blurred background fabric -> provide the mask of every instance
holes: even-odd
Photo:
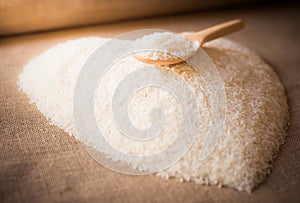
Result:
[[[152,17],[203,10],[242,5],[261,2],[269,2],[265,0],[0,0],[0,36],[5,36],[15,34],[26,33],[65,28],[92,25],[102,23],[107,23],[138,18]]]

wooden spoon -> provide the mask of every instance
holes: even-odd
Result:
[[[192,42],[197,44],[198,46],[193,52],[193,53],[189,53],[186,57],[180,58],[172,58],[164,60],[157,60],[149,58],[144,58],[138,55],[134,54],[133,53],[134,58],[135,58],[140,61],[148,64],[157,65],[167,65],[179,63],[191,56],[192,56],[192,54],[198,50],[203,44],[207,42],[226,35],[234,32],[241,29],[242,28],[244,24],[242,20],[240,19],[237,19],[213,26],[198,32],[184,35],[184,37],[192,41]]]

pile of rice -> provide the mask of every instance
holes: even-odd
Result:
[[[197,49],[199,45],[198,44],[187,39],[179,35],[169,32],[164,32],[160,33],[156,32],[157,33],[150,34],[145,36],[140,39],[135,40],[135,45],[136,47],[143,46],[143,44],[151,44],[152,49],[161,50],[165,50],[168,52],[161,52],[145,51],[138,53],[137,54],[137,55],[143,57],[141,58],[145,58],[153,60],[166,60],[175,58],[179,57],[180,58],[184,58],[192,53]]]
[[[165,178],[175,177],[185,181],[192,181],[200,184],[226,186],[249,192],[257,185],[264,180],[265,176],[270,173],[271,163],[280,146],[284,142],[286,125],[288,120],[288,107],[284,89],[274,71],[257,55],[245,47],[226,39],[218,39],[206,44],[204,48],[216,65],[225,83],[226,101],[226,117],[221,139],[212,153],[205,160],[199,161],[199,155],[205,138],[201,135],[189,150],[179,161],[169,168],[156,174]],[[80,71],[88,57],[108,39],[90,37],[66,42],[53,47],[30,61],[20,75],[18,84],[21,90],[27,94],[32,102],[36,104],[39,110],[49,119],[51,123],[63,129],[68,133],[76,137],[76,131],[73,119],[73,101],[74,87]],[[165,107],[166,115],[166,128],[163,136],[153,140],[153,145],[137,146],[126,138],[122,138],[113,124],[111,116],[109,102],[114,89],[123,76],[143,65],[131,57],[128,57],[119,63],[115,64],[97,91],[95,108],[97,124],[107,132],[106,137],[110,143],[125,153],[136,154],[145,154],[162,149],[167,146],[160,145],[161,140],[172,140],[174,134],[178,133],[180,117],[178,105],[171,95],[155,87],[146,88],[135,95],[128,109],[130,118],[133,124],[141,128],[148,128],[150,121],[148,115],[153,106],[160,106]],[[180,75],[190,84],[198,98],[201,111],[203,133],[208,127],[209,123],[205,119],[208,115],[209,103],[204,99],[206,93],[200,81],[192,75],[193,71],[187,64],[184,63],[168,67]],[[101,98],[109,98],[102,102]],[[201,134],[201,130],[197,133]]]

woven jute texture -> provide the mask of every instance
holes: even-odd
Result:
[[[194,14],[119,24],[73,30],[0,39],[0,202],[220,202],[300,202],[300,74],[300,44],[298,14],[300,10],[297,6],[288,6],[256,9],[247,9],[220,11],[209,14]],[[232,35],[231,38],[248,46],[262,55],[274,68],[286,88],[291,114],[290,126],[286,140],[273,164],[272,174],[250,194],[225,187],[221,189],[214,186],[203,186],[192,183],[183,183],[174,179],[167,181],[152,175],[144,176],[131,176],[118,174],[104,168],[90,157],[80,143],[55,126],[51,126],[44,116],[39,112],[34,104],[30,104],[26,95],[18,90],[17,84],[18,76],[24,65],[33,57],[59,42],[80,37],[93,35],[108,36],[130,30],[145,28],[149,22],[156,27],[175,31],[198,30],[212,24],[238,16],[244,18],[247,27],[239,33]]]

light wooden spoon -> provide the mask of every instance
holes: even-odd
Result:
[[[149,58],[144,58],[138,55],[134,54],[133,55],[136,59],[140,61],[148,64],[157,65],[167,65],[179,63],[191,56],[192,56],[194,52],[196,52],[203,44],[207,42],[226,35],[234,32],[241,29],[242,28],[244,24],[242,20],[240,19],[236,19],[224,23],[213,26],[198,32],[184,35],[184,37],[192,41],[192,42],[197,44],[198,46],[193,52],[193,53],[189,53],[186,57],[178,58],[172,58],[164,60],[157,60]]]

